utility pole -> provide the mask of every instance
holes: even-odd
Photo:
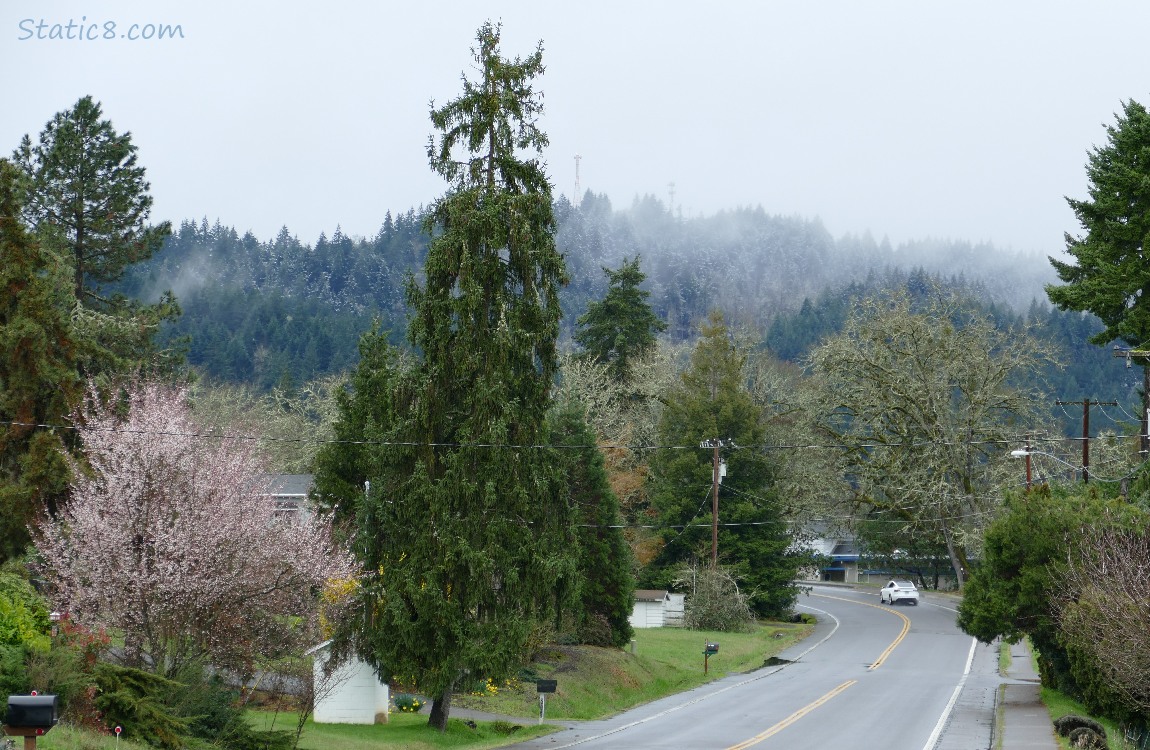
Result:
[[[1063,401],[1059,400],[1054,403],[1061,406],[1082,404],[1083,408],[1082,469],[1083,482],[1087,483],[1089,479],[1089,410],[1092,405],[1100,406],[1104,405],[1111,406],[1118,406],[1117,402],[1113,401],[1106,402],[1092,401],[1089,398],[1082,401]]]
[[[1143,408],[1140,417],[1140,453],[1145,461],[1150,452],[1150,350],[1132,348],[1115,345],[1113,349],[1113,356],[1117,358],[1125,358],[1126,367],[1130,368],[1134,357],[1143,358]]]
[[[1026,479],[1026,490],[1028,494],[1031,490],[1032,484],[1031,455],[1031,450],[1030,437],[1028,434],[1027,436],[1025,448],[1026,453],[1025,457]]]
[[[711,570],[717,569],[718,529],[718,508],[719,488],[722,479],[726,472],[726,464],[720,460],[720,448],[734,445],[732,440],[715,439],[702,442],[700,447],[713,449],[712,528]]]

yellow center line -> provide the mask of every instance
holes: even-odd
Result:
[[[838,695],[857,682],[856,680],[849,680],[821,697],[815,701],[800,709],[775,725],[761,733],[747,740],[727,748],[727,750],[743,750],[759,743],[789,726],[810,712]]]
[[[744,750],[772,736],[841,693],[858,681],[849,680],[758,735],[728,748],[726,750]],[[875,608],[894,615],[904,620],[902,630],[896,638],[868,668],[871,672],[881,666],[893,651],[904,639],[908,633],[911,623],[908,617],[892,609],[851,599],[820,594],[810,594],[816,597],[841,601]]]
[[[872,607],[896,616],[903,620],[903,626],[901,632],[896,638],[868,668],[870,672],[881,666],[893,651],[905,638],[911,625],[911,621],[903,614],[891,608],[851,599],[820,594],[811,594],[811,596],[827,599],[842,601],[858,605]]]

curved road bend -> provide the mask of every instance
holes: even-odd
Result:
[[[800,596],[799,610],[817,613],[820,622],[813,635],[780,655],[792,663],[729,677],[637,708],[606,720],[590,722],[518,745],[521,750],[576,748],[587,750],[605,748],[711,750],[744,750],[748,748],[851,748],[855,750],[932,750],[937,744],[965,678],[974,651],[972,639],[958,631],[952,606],[927,594],[919,606],[879,605],[877,593],[816,586],[810,595]]]

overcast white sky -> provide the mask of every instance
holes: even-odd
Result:
[[[98,99],[118,130],[131,132],[152,185],[154,220],[208,217],[269,240],[283,224],[306,243],[340,225],[349,236],[373,235],[389,209],[394,213],[435,200],[445,186],[426,166],[429,100],[441,103],[458,93],[476,30],[487,19],[502,21],[505,54],[526,55],[542,39],[547,73],[537,82],[546,99],[542,126],[552,140],[544,157],[557,194],[572,196],[579,153],[581,188],[606,193],[618,209],[648,192],[673,205],[687,217],[758,204],[770,213],[819,217],[834,236],[866,232],[898,242],[927,237],[989,241],[1004,249],[1045,254],[1063,249],[1063,232],[1078,230],[1063,196],[1085,197],[1085,157],[1127,98],[1150,104],[1150,4],[1143,0],[888,0],[799,0],[706,4],[699,2],[401,2],[170,2],[5,0],[0,8],[0,62],[5,88],[0,114],[0,155],[87,93]],[[96,37],[111,29],[112,39],[39,39],[70,20]],[[147,33],[149,24],[179,25],[183,38],[129,41],[128,33]]]

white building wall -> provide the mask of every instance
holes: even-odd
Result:
[[[679,593],[669,593],[665,607],[664,624],[667,626],[682,627],[685,615],[685,594]]]
[[[385,722],[389,705],[388,687],[380,681],[371,666],[357,659],[348,660],[329,676],[324,676],[324,667],[329,657],[328,649],[324,648],[314,652],[313,673],[316,686],[316,699],[313,708],[313,720],[318,723],[375,724],[379,715]]]
[[[636,601],[634,605],[632,614],[628,619],[633,628],[648,628],[663,627],[665,623],[664,608],[664,602],[652,602]]]

